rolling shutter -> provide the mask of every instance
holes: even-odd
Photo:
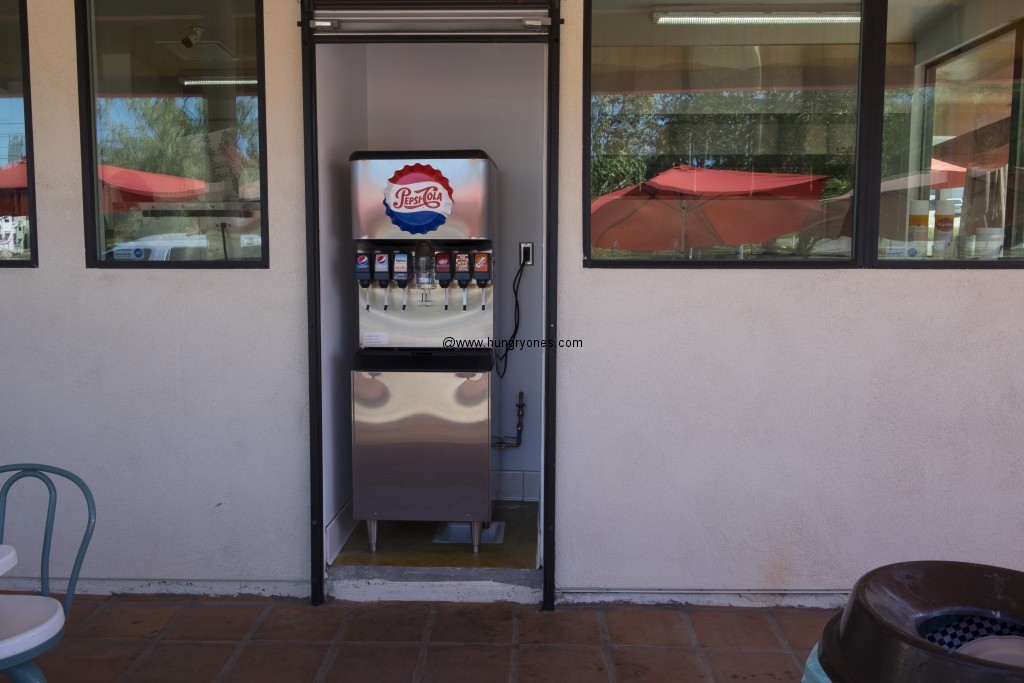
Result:
[[[445,38],[544,39],[549,33],[552,0],[402,0],[395,2],[370,2],[366,0],[312,0],[313,17],[311,29],[316,37],[344,39]]]

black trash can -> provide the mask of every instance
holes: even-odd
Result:
[[[933,561],[897,563],[872,570],[858,580],[843,612],[827,622],[818,649],[819,665],[834,683],[1004,683],[1024,681],[1024,572],[972,563]]]

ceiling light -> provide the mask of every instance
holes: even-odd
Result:
[[[248,78],[196,78],[194,79],[186,79],[182,82],[184,86],[200,86],[223,85],[258,85],[258,79]]]
[[[806,25],[839,24],[857,24],[861,20],[857,5],[765,5],[708,6],[702,5],[655,7],[652,15],[652,21],[659,25],[687,25],[702,26],[725,25]]]

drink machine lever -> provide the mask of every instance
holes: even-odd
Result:
[[[472,273],[473,277],[481,291],[481,310],[486,310],[486,297],[487,287],[491,279],[491,254],[487,252],[476,252],[472,254]]]
[[[434,254],[428,242],[421,242],[417,244],[415,255],[415,285],[420,291],[420,305],[430,306],[430,301],[429,296],[430,290],[436,287],[436,283],[434,271]]]
[[[449,304],[449,290],[452,275],[450,255],[448,251],[436,252],[434,256],[434,274],[437,282],[444,290],[444,310],[448,310]]]
[[[388,310],[388,288],[390,284],[391,276],[388,252],[379,252],[375,254],[373,278],[378,284],[379,287],[384,290],[384,310]]]
[[[370,261],[370,255],[365,252],[357,252],[355,262],[355,276],[359,286],[365,290],[365,302],[366,310],[369,311],[370,305],[370,287],[372,275]]]
[[[397,252],[392,254],[392,276],[396,284],[402,291],[402,311],[406,310],[408,301],[408,286],[410,279],[410,255],[405,252]]]
[[[472,275],[471,271],[470,256],[469,252],[458,252],[454,254],[454,278],[458,285],[462,290],[462,307],[464,311],[467,310],[467,290]]]

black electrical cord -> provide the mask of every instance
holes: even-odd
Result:
[[[503,378],[507,368],[509,351],[514,347],[520,324],[519,288],[526,264],[524,260],[520,264],[516,275],[513,280],[513,284],[512,288],[514,299],[514,325],[512,333],[508,339],[504,349],[496,352],[496,358],[495,365],[498,377]]]

